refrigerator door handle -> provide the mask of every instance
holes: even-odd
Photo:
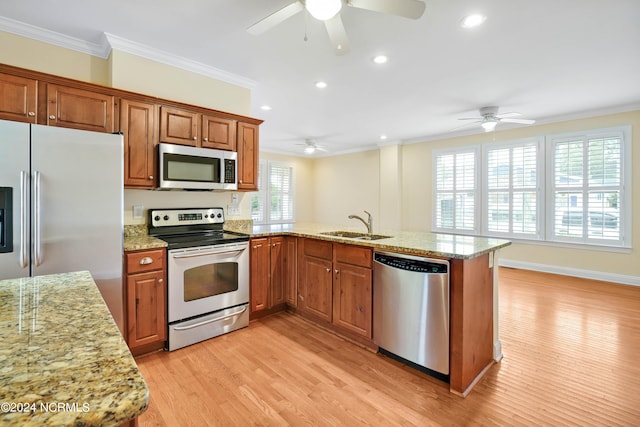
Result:
[[[33,181],[34,195],[34,221],[33,225],[34,233],[34,249],[35,265],[38,266],[42,264],[41,230],[41,222],[40,191],[41,183],[39,171],[34,171]]]
[[[27,219],[28,215],[27,206],[28,183],[29,175],[27,171],[21,171],[20,176],[20,186],[21,190],[20,197],[20,210],[21,208],[20,217],[20,243],[19,264],[22,268],[26,268],[28,264],[28,250]]]

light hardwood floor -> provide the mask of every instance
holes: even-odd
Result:
[[[139,419],[140,426],[323,425],[353,426],[420,425],[523,425],[640,426],[640,288],[525,271],[500,268],[500,330],[504,359],[492,367],[465,399],[451,394],[447,384],[339,338],[292,314],[277,314],[253,323],[247,328],[173,352],[161,352],[136,359],[150,389],[150,407]]]

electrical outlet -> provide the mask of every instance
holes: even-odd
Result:
[[[133,219],[143,219],[144,206],[142,205],[133,205]]]

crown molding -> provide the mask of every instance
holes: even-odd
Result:
[[[256,81],[195,61],[182,57],[142,44],[108,33],[104,33],[104,38],[111,49],[114,49],[178,68],[236,85],[249,89],[255,88],[258,84]]]
[[[100,43],[94,43],[4,17],[0,16],[0,30],[9,33],[76,51],[103,59],[107,59],[113,49],[125,52],[171,66],[232,84],[249,89],[253,89],[258,85],[256,81],[195,61],[159,50],[143,44],[137,43],[109,33],[103,33]]]
[[[94,56],[104,59],[108,58],[111,48],[105,40],[101,43],[94,43],[90,42],[42,28],[0,16],[0,30],[9,33],[65,48]]]

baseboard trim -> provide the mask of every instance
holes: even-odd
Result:
[[[550,273],[609,282],[618,283],[627,285],[640,286],[640,277],[613,273],[573,268],[550,265],[520,261],[507,259],[501,256],[499,259],[499,266]]]

